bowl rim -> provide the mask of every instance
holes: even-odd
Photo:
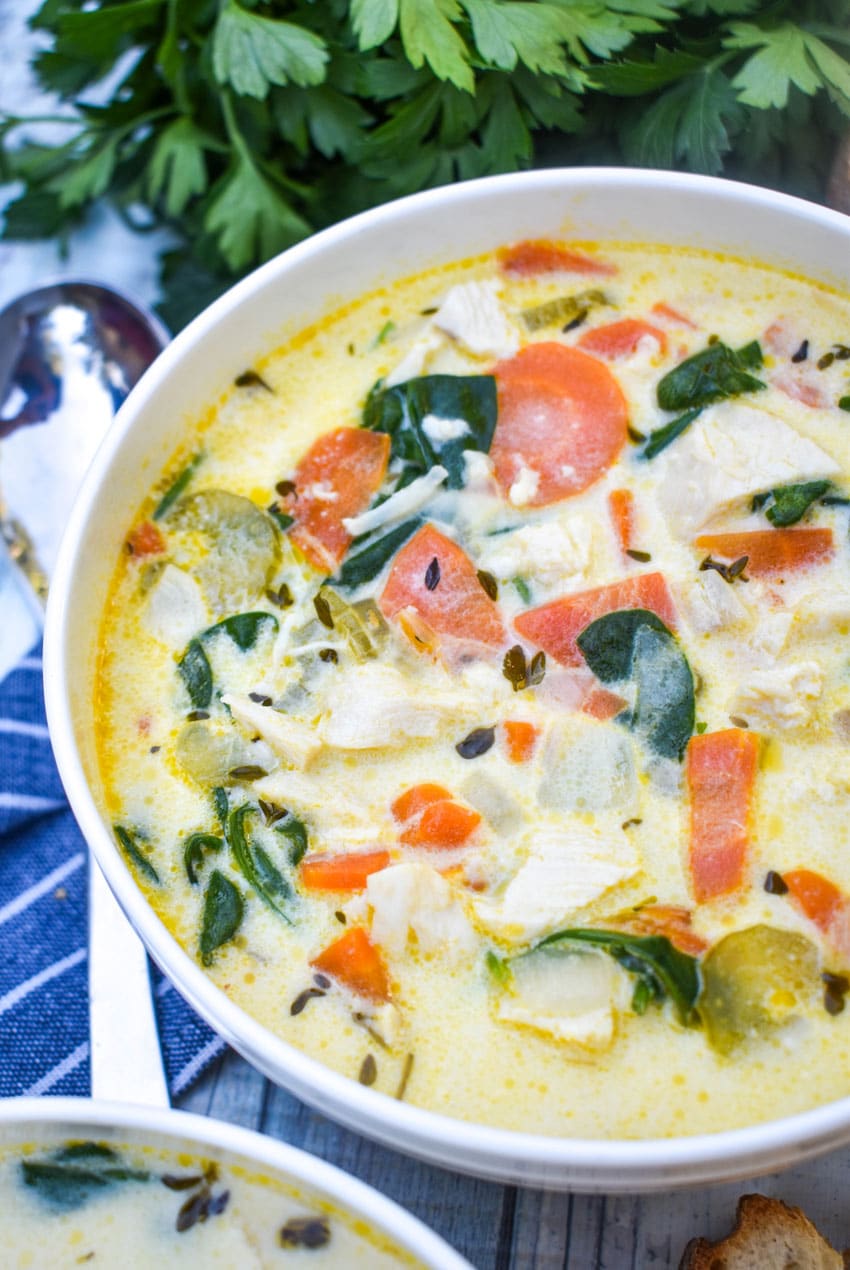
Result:
[[[520,185],[537,192],[607,188],[629,192],[648,189],[691,193],[793,215],[811,225],[839,232],[850,240],[850,218],[822,206],[759,186],[699,175],[625,168],[544,169],[484,178],[408,196],[345,220],[288,249],[241,280],[180,332],[133,389],[98,450],[77,497],[61,547],[48,604],[44,646],[44,679],[48,722],[59,772],[81,829],[120,904],[156,961],[204,1019],[270,1078],[334,1118],[377,1140],[427,1160],[483,1177],[591,1191],[610,1190],[638,1192],[748,1176],[783,1167],[850,1140],[850,1096],[792,1115],[740,1128],[681,1137],[634,1139],[563,1138],[482,1125],[416,1107],[362,1086],[291,1046],[229,1000],[171,935],[141,891],[112,840],[88,786],[75,738],[69,688],[67,633],[72,621],[74,578],[90,510],[138,412],[153,399],[189,349],[201,342],[220,320],[282,274],[365,230],[372,232],[412,210],[440,208],[491,198]]]
[[[471,1270],[470,1264],[440,1236],[404,1207],[346,1171],[310,1153],[264,1133],[218,1119],[176,1109],[101,1100],[62,1096],[10,1098],[0,1101],[0,1132],[33,1126],[75,1129],[88,1128],[126,1131],[142,1140],[153,1135],[189,1140],[200,1147],[217,1147],[284,1174],[288,1180],[314,1188],[356,1218],[362,1218],[398,1243],[400,1247],[422,1259],[435,1270]],[[0,1142],[0,1153],[6,1144]]]

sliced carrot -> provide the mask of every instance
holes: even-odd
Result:
[[[581,705],[582,712],[598,720],[604,721],[613,718],[623,710],[628,704],[626,700],[617,694],[597,684],[593,686]]]
[[[508,760],[514,763],[523,763],[531,760],[540,730],[535,724],[526,721],[508,720],[503,723]]]
[[[610,612],[639,608],[653,611],[671,630],[676,628],[676,615],[672,597],[663,575],[657,572],[637,575],[606,586],[562,597],[518,616],[513,622],[517,632],[566,667],[585,664],[575,638],[593,621]]]
[[[480,813],[449,800],[430,803],[425,807],[418,819],[411,821],[406,829],[400,834],[400,841],[406,845],[421,846],[433,848],[452,848],[464,845],[481,821]]]
[[[692,329],[697,329],[696,324],[689,318],[673,307],[663,302],[657,302],[652,307],[652,312],[657,316],[682,325]]]
[[[435,633],[489,645],[502,645],[506,636],[499,609],[483,588],[474,565],[460,547],[430,524],[426,524],[403,546],[394,559],[386,585],[379,602],[385,617],[392,618],[411,606]]]
[[[816,872],[806,869],[783,872],[782,876],[794,900],[805,916],[815,924],[839,954],[850,959],[850,899],[832,882]]]
[[[615,460],[627,438],[628,402],[613,374],[602,362],[581,350],[554,342],[529,344],[512,358],[495,365],[498,393],[498,420],[490,452],[498,482],[507,495],[525,468],[536,475],[536,487],[523,501],[526,506],[543,506],[578,493],[599,479]]]
[[[446,800],[451,800],[452,796],[450,792],[440,785],[431,783],[423,783],[411,787],[406,790],[395,799],[391,805],[391,811],[394,818],[399,822],[403,822],[422,812],[430,804]]]
[[[695,540],[695,546],[725,560],[735,561],[747,556],[746,573],[753,576],[776,574],[820,564],[831,557],[834,550],[832,529],[827,528],[807,528],[803,529],[773,529],[701,535]]]
[[[650,337],[655,341],[661,354],[666,352],[667,342],[665,333],[657,327],[641,319],[624,319],[588,330],[577,341],[579,347],[593,354],[610,359],[619,359],[634,353],[642,339]]]
[[[609,492],[608,499],[609,509],[615,532],[620,548],[623,554],[634,547],[635,519],[635,508],[634,497],[631,491],[627,489],[615,489]]]
[[[375,1000],[388,1000],[391,994],[388,974],[382,958],[363,927],[357,926],[352,928],[311,960],[310,964],[318,971],[337,981],[357,994]]]
[[[757,734],[739,729],[729,729],[691,737],[687,752],[687,777],[690,799],[690,844],[689,861],[696,900],[703,902],[739,889],[743,883],[747,852],[750,839],[750,821],[758,762],[759,740]]]
[[[321,891],[357,891],[365,888],[369,875],[388,867],[390,860],[389,852],[384,849],[371,852],[351,853],[329,856],[319,856],[302,860],[300,867],[300,880],[305,889]]]
[[[128,538],[128,548],[131,555],[137,558],[164,553],[166,547],[165,540],[161,532],[153,522],[146,521],[134,527]]]
[[[359,428],[341,427],[319,437],[299,462],[293,477],[294,492],[281,497],[280,507],[296,521],[289,534],[315,568],[326,573],[333,572],[340,564],[353,538],[342,523],[344,518],[356,515],[367,508],[385,478],[391,443],[388,435]]]
[[[706,950],[708,942],[691,929],[692,914],[690,910],[679,906],[667,905],[647,905],[617,924],[637,934],[646,935],[663,935],[679,950],[693,956],[698,956]]]
[[[610,275],[617,272],[616,266],[593,258],[560,245],[549,240],[526,240],[499,250],[498,257],[501,269],[505,272],[520,276],[526,276],[565,271],[587,274]]]

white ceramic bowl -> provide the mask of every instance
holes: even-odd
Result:
[[[850,1098],[790,1118],[714,1135],[650,1141],[590,1141],[529,1135],[456,1121],[390,1099],[324,1067],[283,1042],[228,1000],[169,934],[135,885],[99,809],[100,793],[94,752],[92,694],[97,634],[108,586],[131,517],[174,448],[176,438],[257,356],[348,300],[387,281],[530,236],[690,245],[767,262],[850,290],[850,219],[811,204],[753,187],[693,176],[614,169],[577,169],[500,177],[427,192],[352,219],[315,236],[262,267],[205,311],[168,347],[129,397],[87,476],[64,542],[49,605],[45,657],[48,714],[56,757],[75,813],[117,898],[153,955],[197,1011],[260,1070],[323,1112],[391,1146],[437,1163],[486,1177],[584,1191],[644,1191],[756,1175],[850,1141]]]
[[[237,1157],[236,1162],[266,1168],[305,1192],[307,1203],[312,1196],[328,1201],[355,1219],[363,1219],[370,1229],[388,1236],[402,1251],[410,1253],[431,1270],[471,1270],[469,1263],[412,1215],[365,1184],[309,1154],[265,1136],[224,1122],[178,1111],[77,1098],[19,1098],[0,1101],[0,1148],[34,1143],[52,1146],[65,1140],[94,1139],[99,1141],[138,1142],[178,1153],[185,1152],[226,1163]]]

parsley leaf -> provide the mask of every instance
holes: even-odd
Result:
[[[292,82],[301,86],[321,83],[324,79],[328,53],[324,40],[302,27],[288,22],[266,18],[250,12],[232,0],[228,0],[217,21],[212,43],[213,67],[216,78],[221,85],[230,84],[237,93],[260,99],[266,98],[271,84],[283,85]]]
[[[282,196],[246,157],[239,156],[229,174],[225,177],[207,211],[206,225],[211,234],[217,238],[218,247],[227,265],[235,272],[246,267],[259,256],[268,258],[310,233],[310,225],[295,212]]]
[[[812,94],[823,86],[830,86],[850,102],[850,66],[815,35],[790,22],[783,22],[771,28],[749,23],[732,23],[725,47],[740,50],[758,49],[747,60],[733,81],[741,102],[759,108],[786,107],[792,85],[806,94]]]

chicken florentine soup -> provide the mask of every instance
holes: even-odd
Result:
[[[525,242],[399,283],[330,318],[243,373],[173,460],[134,519],[103,627],[97,705],[102,771],[117,839],[161,919],[229,997],[297,1048],[380,1091],[459,1118],[546,1134],[638,1137],[720,1130],[803,1109],[850,1092],[845,973],[850,967],[850,866],[848,816],[850,561],[850,301],[832,291],[773,269],[686,250]]]
[[[160,1269],[190,1265],[246,1270],[269,1270],[280,1266],[301,1265],[316,1270],[379,1270],[420,1263],[362,1220],[280,1176],[236,1157],[214,1160],[137,1141],[122,1143],[87,1140],[59,1140],[0,1146],[0,1209],[15,1219],[3,1221],[4,1267],[64,1268],[91,1262],[98,1267]]]

